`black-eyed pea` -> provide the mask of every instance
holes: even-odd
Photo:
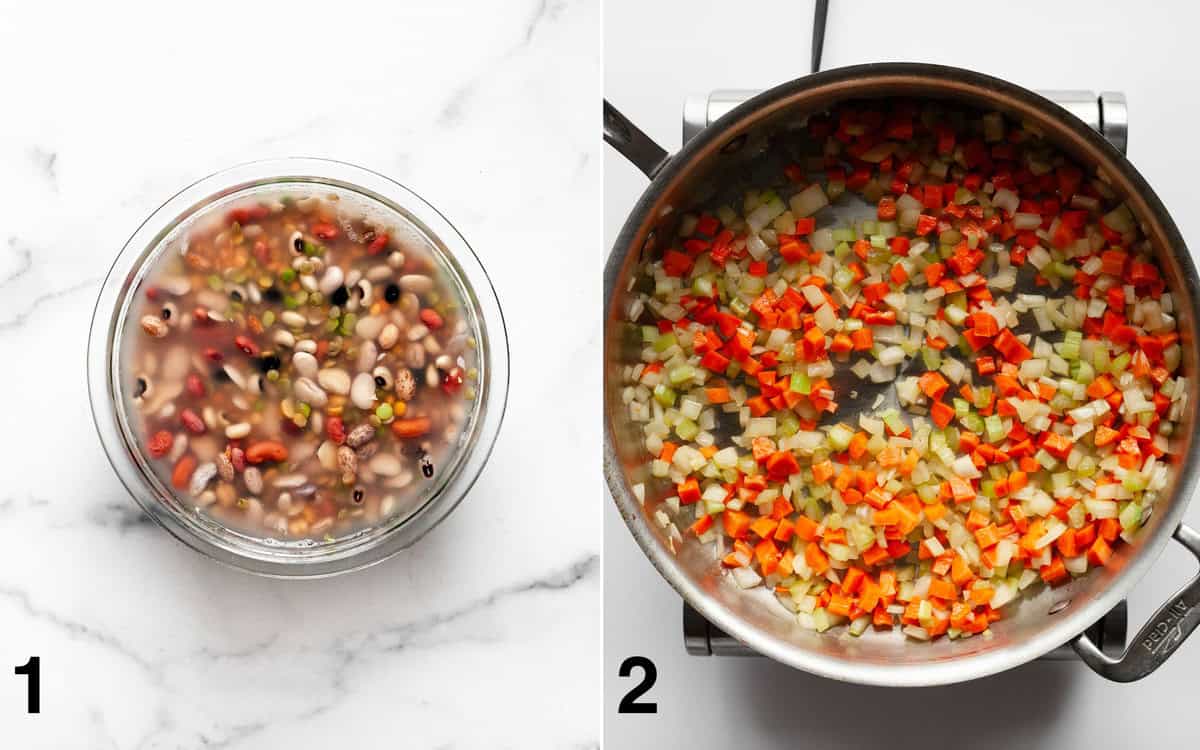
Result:
[[[384,366],[378,366],[373,369],[371,373],[375,380],[376,387],[385,390],[389,390],[393,388],[394,384],[394,379],[390,370]]]

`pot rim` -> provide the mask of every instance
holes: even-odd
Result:
[[[319,578],[359,569],[381,562],[417,542],[453,511],[471,489],[491,454],[506,410],[510,374],[508,340],[503,314],[489,275],[464,237],[439,211],[407,187],[379,173],[341,161],[306,157],[289,157],[242,163],[199,179],[169,198],[143,221],[117,255],[101,287],[92,315],[86,362],[90,408],[106,457],[130,496],[152,519],[177,539],[204,556],[241,571],[277,578]],[[147,471],[120,413],[120,395],[114,382],[119,370],[117,339],[130,296],[172,232],[223,199],[276,185],[327,187],[351,193],[368,204],[379,206],[408,224],[427,243],[466,298],[477,327],[480,382],[471,430],[458,449],[454,467],[421,506],[410,514],[333,543],[312,546],[313,554],[291,546],[275,548],[229,531],[219,523],[200,523],[171,506],[156,478]]]
[[[1188,309],[1193,325],[1200,321],[1197,272],[1181,234],[1155,192],[1124,155],[1098,133],[1069,112],[1043,96],[1015,84],[982,73],[950,66],[905,62],[863,64],[826,70],[772,87],[740,104],[690,140],[660,168],[629,213],[605,265],[605,342],[610,322],[620,318],[615,286],[632,248],[642,247],[656,201],[703,160],[712,156],[722,145],[762,119],[801,100],[816,100],[829,96],[840,99],[881,97],[881,88],[925,87],[929,90],[911,96],[934,98],[939,94],[984,105],[1001,103],[1006,112],[1023,114],[1048,127],[1059,142],[1072,138],[1100,158],[1095,162],[1122,187],[1139,218],[1153,221],[1145,233],[1167,246],[1179,265],[1192,302]],[[884,686],[928,686],[953,683],[994,674],[1038,658],[1079,635],[1118,603],[1149,570],[1180,523],[1196,487],[1200,442],[1187,436],[1187,449],[1183,452],[1168,502],[1158,501],[1152,523],[1125,565],[1099,595],[1056,616],[1056,622],[1033,638],[1001,648],[935,661],[911,664],[867,663],[815,652],[753,626],[704,591],[650,530],[641,506],[631,490],[615,446],[611,420],[606,416],[604,429],[604,473],[610,492],[624,521],[653,566],[683,598],[712,623],[756,651],[784,664],[826,677],[861,684]],[[606,353],[605,374],[606,415],[613,408]],[[1195,398],[1188,407],[1194,415]]]

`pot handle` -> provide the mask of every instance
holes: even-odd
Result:
[[[1102,653],[1084,632],[1071,643],[1078,655],[1099,675],[1116,682],[1132,682],[1147,676],[1165,662],[1185,639],[1200,625],[1200,572],[1192,580],[1156,612],[1133,638],[1131,644],[1121,656],[1115,659]],[[1200,560],[1200,533],[1181,523],[1173,536]]]
[[[642,131],[605,99],[603,103],[604,109],[604,140],[636,166],[648,177],[653,179],[670,158],[667,152]]]

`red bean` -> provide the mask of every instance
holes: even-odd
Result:
[[[178,489],[182,489],[186,487],[197,464],[196,458],[190,454],[181,458],[175,466],[172,475],[172,485]]]
[[[462,369],[456,366],[445,373],[442,379],[441,388],[445,393],[452,394],[458,391],[461,387],[464,381],[464,374]]]
[[[260,239],[255,241],[253,248],[253,253],[256,259],[264,267],[269,265],[270,257],[270,253],[267,244],[264,240]]]
[[[157,301],[160,297],[160,292],[158,287],[152,285],[147,287],[145,291],[146,298],[152,301]]]
[[[317,238],[328,241],[334,239],[338,236],[338,229],[332,224],[325,222],[318,222],[312,225],[312,232]]]
[[[206,430],[206,426],[203,420],[192,409],[183,409],[180,414],[180,419],[183,426],[191,432],[198,435],[203,434]]]
[[[248,337],[243,335],[235,336],[234,343],[239,349],[250,356],[257,356],[259,353],[259,347]]]
[[[194,319],[197,324],[207,324],[211,322],[206,308],[198,306],[193,311],[193,315]]]
[[[331,416],[326,419],[326,431],[330,440],[339,445],[345,441],[346,433],[343,420],[338,416]]]
[[[215,363],[219,363],[223,361],[223,354],[218,350],[212,347],[207,347],[204,351],[204,357],[210,361]]]
[[[186,379],[185,387],[190,394],[197,397],[202,397],[206,394],[206,389],[203,381],[200,376],[194,373],[190,373]]]
[[[390,241],[390,237],[386,233],[377,235],[375,239],[370,243],[367,249],[369,254],[373,255],[377,255],[383,252],[387,247]]]
[[[443,326],[444,322],[440,314],[430,308],[421,309],[419,316],[423,323],[432,330],[440,329]]]
[[[236,471],[240,472],[245,470],[246,466],[245,451],[241,448],[236,446],[232,446],[229,451],[230,455],[230,459]]]
[[[283,461],[287,459],[288,453],[287,449],[281,442],[275,441],[261,441],[253,444],[246,450],[246,460],[252,464],[258,464],[270,461],[275,462]]]
[[[169,432],[165,430],[161,430],[152,436],[147,445],[147,449],[150,455],[154,458],[160,458],[166,455],[170,450],[173,444],[173,435]]]

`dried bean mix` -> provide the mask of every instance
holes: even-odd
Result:
[[[330,541],[417,508],[449,461],[471,415],[477,384],[475,340],[461,299],[424,243],[396,238],[362,214],[347,218],[336,196],[285,196],[242,204],[190,229],[179,251],[164,253],[142,283],[127,338],[134,343],[123,363],[135,430],[154,469],[184,504],[230,528],[259,538]]]

